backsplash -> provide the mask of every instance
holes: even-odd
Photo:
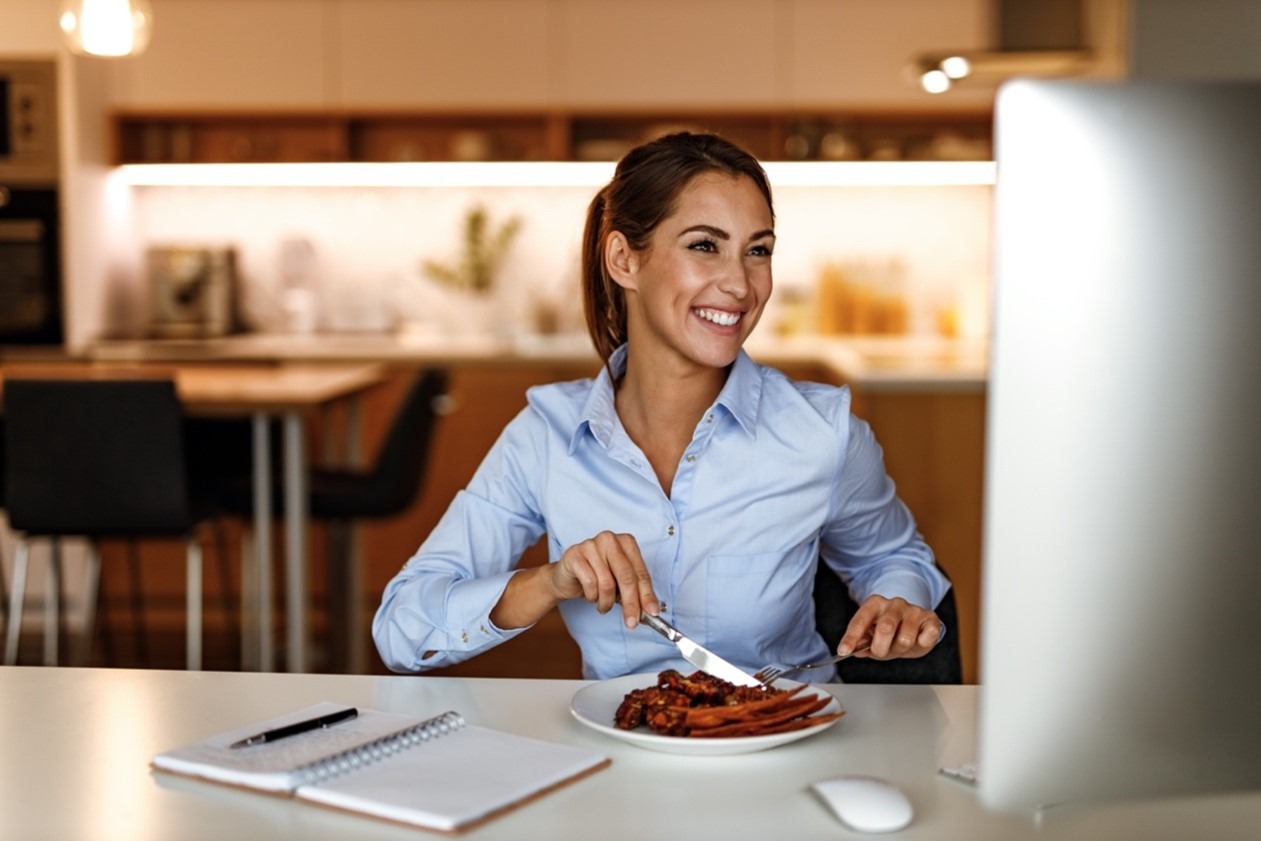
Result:
[[[309,241],[315,254],[310,279],[316,329],[328,331],[386,332],[402,328],[457,332],[474,329],[521,333],[543,329],[582,330],[577,271],[585,211],[594,191],[591,187],[133,187],[131,209],[137,250],[176,245],[235,247],[240,281],[239,306],[249,327],[277,332],[287,328],[282,252],[295,241]],[[760,329],[811,329],[819,320],[790,313],[817,305],[821,278],[840,267],[888,285],[907,302],[905,329],[916,334],[941,330],[946,309],[953,331],[972,338],[988,333],[992,187],[984,186],[839,187],[782,187],[776,190],[776,290]],[[482,314],[462,309],[461,297],[424,276],[423,261],[450,262],[459,258],[467,213],[483,207],[492,226],[517,216],[522,223],[496,276],[493,301]],[[133,299],[119,311],[142,312],[148,308],[145,278],[133,277],[111,296]],[[144,317],[106,326],[114,335],[143,329]]]

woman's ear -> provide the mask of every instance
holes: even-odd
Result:
[[[627,289],[636,289],[636,275],[639,264],[638,254],[631,248],[627,239],[620,231],[612,231],[605,242],[604,259],[609,276],[620,286]]]

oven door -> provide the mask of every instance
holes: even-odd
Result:
[[[49,189],[20,189],[0,187],[0,344],[60,344],[63,339],[60,285],[59,236],[56,191]]]

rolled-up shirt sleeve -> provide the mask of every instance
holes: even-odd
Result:
[[[385,664],[392,670],[407,672],[427,670],[461,662],[526,630],[501,630],[490,621],[490,613],[499,600],[523,552],[537,541],[545,530],[526,477],[538,467],[533,425],[526,410],[505,429],[466,489],[459,492],[433,531],[387,586],[372,625],[373,639]]]
[[[867,423],[847,414],[844,421],[845,459],[834,487],[829,523],[822,536],[821,557],[845,582],[854,601],[860,604],[872,595],[902,599],[920,607],[935,609],[950,587],[950,582],[936,565],[934,554],[918,532],[913,515],[897,495],[894,483],[885,470],[882,451]]]

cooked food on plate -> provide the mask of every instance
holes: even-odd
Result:
[[[660,672],[655,686],[635,689],[627,693],[614,716],[614,725],[628,731],[644,725],[657,734],[668,736],[702,738],[740,737],[780,733],[819,725],[839,718],[845,711],[814,716],[831,702],[830,696],[807,692],[805,684],[786,689],[739,686],[700,671],[685,676],[672,669]]]

